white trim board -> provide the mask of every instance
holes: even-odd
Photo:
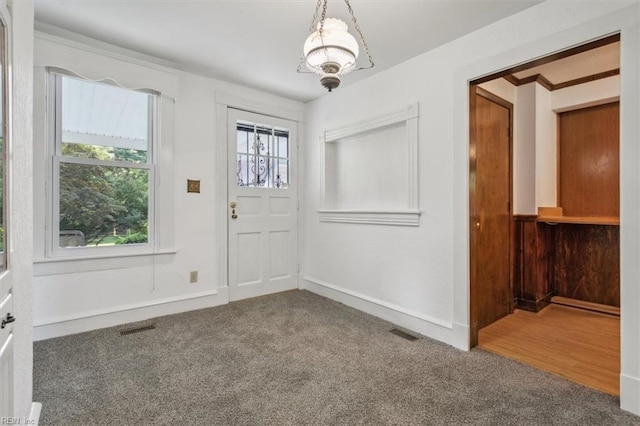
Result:
[[[180,64],[150,55],[124,48],[89,37],[51,25],[45,23],[40,21],[35,21],[34,39],[40,39],[49,41],[77,49],[99,54],[136,65],[146,66],[156,70],[177,75],[182,71]]]
[[[381,211],[373,210],[369,211],[365,210],[318,210],[319,218],[321,222],[353,223],[364,224],[389,225],[406,226],[419,226],[421,211]]]
[[[29,415],[28,418],[29,422],[25,424],[27,424],[37,426],[39,423],[42,407],[42,403],[38,402],[32,402]]]
[[[88,312],[82,316],[63,318],[52,318],[36,321],[34,327],[33,340],[38,341],[73,334],[145,320],[157,317],[228,304],[228,287],[221,287],[217,289],[205,292],[153,301],[146,303],[117,307],[109,311],[102,311]]]
[[[329,283],[306,276],[300,280],[300,289],[308,291],[339,302],[407,329],[451,345],[459,349],[468,350],[468,327],[445,321],[378,299]]]
[[[621,409],[634,413],[636,412],[637,408],[640,404],[640,378],[636,377],[632,377],[621,373],[620,378],[620,405]]]
[[[304,108],[299,109],[281,105],[274,102],[261,102],[220,91],[215,93],[215,103],[219,105],[223,105],[229,108],[237,109],[258,114],[300,122],[304,122]]]

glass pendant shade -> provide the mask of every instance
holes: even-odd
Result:
[[[307,67],[312,71],[318,74],[325,75],[329,74],[335,77],[348,73],[355,68],[356,62],[359,52],[358,42],[348,31],[348,26],[344,21],[334,18],[326,18],[323,25],[321,21],[317,26],[317,31],[313,32],[305,41],[303,51]],[[322,25],[322,33],[319,31]]]

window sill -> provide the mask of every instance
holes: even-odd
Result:
[[[167,249],[163,250],[120,253],[113,253],[97,255],[77,256],[63,256],[46,258],[34,259],[34,276],[43,276],[96,271],[114,269],[123,269],[155,264],[157,256],[173,255],[177,253],[177,249]]]
[[[399,226],[419,226],[419,221],[421,213],[419,210],[379,211],[381,210],[320,210],[318,211],[321,222],[333,222],[344,223],[367,224]]]

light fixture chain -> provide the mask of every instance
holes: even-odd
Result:
[[[316,25],[317,16],[321,6],[323,0],[318,0],[313,16],[309,31],[309,34],[313,33]],[[326,12],[326,0],[324,4],[323,19]]]
[[[362,44],[367,55],[369,60],[370,66],[365,68],[371,68],[375,65],[373,61],[367,44],[362,33],[354,13],[352,8],[349,2],[349,0],[345,0],[347,7],[352,19],[353,24]],[[326,1],[325,6],[326,8]]]
[[[324,0],[323,4],[323,8],[320,23],[320,25],[319,32],[321,38],[323,34],[324,24],[326,19],[326,15],[328,4],[327,6],[328,0]]]
[[[310,26],[308,33],[310,34],[314,32],[315,27],[318,14],[323,0],[318,0],[316,6]],[[302,67],[304,60],[304,52],[300,59],[297,70],[298,73],[302,72]],[[322,22],[324,22],[324,16],[326,15],[327,1],[328,0],[324,0],[324,5],[322,18]]]

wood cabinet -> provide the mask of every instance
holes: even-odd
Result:
[[[619,189],[619,102],[607,104],[558,113],[558,144],[557,171],[558,207],[538,207],[538,215],[514,216],[514,299],[516,307],[536,312],[546,305],[555,296],[571,300],[612,307],[620,307]]]
[[[619,226],[611,225],[571,224],[559,224],[554,227],[555,238],[555,295],[578,300],[616,307],[620,307],[620,267]]]
[[[554,294],[554,272],[555,244],[553,228],[537,221],[537,215],[523,216],[525,215],[514,216],[514,302],[516,307],[525,310],[536,312],[546,306]]]
[[[548,223],[534,215],[529,216],[514,216],[514,301],[517,308],[537,312],[549,303],[554,296],[615,307],[620,307],[620,272],[619,226],[611,225],[580,223]]]

